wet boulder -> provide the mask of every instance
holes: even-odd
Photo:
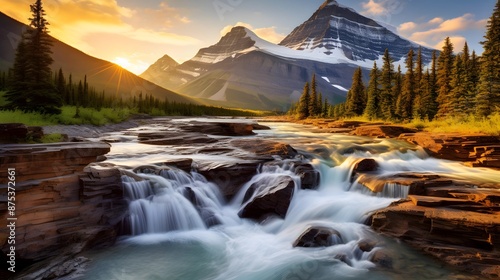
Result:
[[[295,168],[295,174],[297,174],[301,179],[301,189],[317,189],[320,183],[320,179],[321,177],[319,171],[316,170],[311,164],[307,163],[299,163]]]
[[[308,248],[321,247],[327,247],[343,243],[343,241],[340,233],[334,229],[328,228],[326,227],[312,226],[302,233],[300,237],[294,242],[293,247],[304,247]]]
[[[276,215],[282,218],[285,218],[287,212],[294,193],[295,184],[293,180],[290,176],[277,176],[273,177],[266,177],[252,184],[245,194],[245,202],[248,201],[239,212],[239,216],[243,218],[247,218],[259,220],[271,215]]]

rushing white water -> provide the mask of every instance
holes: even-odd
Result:
[[[294,147],[312,155],[311,162],[321,174],[321,185],[315,190],[304,190],[300,188],[300,179],[294,172],[293,166],[287,163],[280,166],[263,166],[231,201],[225,201],[216,186],[194,171],[190,174],[174,169],[162,170],[159,175],[137,174],[145,180],[137,182],[128,176],[123,177],[125,192],[130,201],[129,212],[130,236],[125,238],[116,246],[90,256],[94,260],[84,279],[239,279],[295,279],[449,279],[458,276],[425,257],[396,242],[387,239],[373,232],[364,224],[372,212],[408,195],[408,187],[387,183],[382,192],[374,194],[351,180],[352,168],[358,158],[374,158],[379,165],[379,174],[384,175],[405,171],[442,173],[459,178],[465,176],[493,181],[498,179],[500,175],[479,169],[470,169],[454,163],[429,158],[425,153],[406,143],[387,140],[379,140],[341,135],[314,134],[294,125],[273,124],[273,130],[260,133],[260,137],[293,143]],[[238,213],[244,203],[245,194],[253,183],[264,180],[271,182],[281,176],[290,176],[295,183],[295,191],[285,218],[271,217],[260,223],[252,220],[239,218]],[[333,229],[340,234],[333,246],[318,248],[293,248],[294,241],[310,226],[319,226]],[[380,251],[389,256],[390,269],[380,269],[370,260]],[[375,248],[367,253],[360,250],[359,244],[365,241],[373,243]],[[109,159],[119,162],[124,145],[120,143],[114,153],[120,156]],[[144,165],[155,161],[144,162],[145,158],[142,152],[137,156]],[[320,147],[322,152],[320,157],[315,154]]]

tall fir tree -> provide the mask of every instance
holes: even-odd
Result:
[[[437,75],[438,97],[437,96],[438,108],[437,117],[442,118],[446,117],[453,113],[453,109],[452,86],[451,82],[452,78],[454,62],[453,45],[451,42],[449,36],[445,40],[442,51],[439,56],[438,61],[437,71]]]
[[[482,43],[484,50],[481,61],[481,71],[479,89],[476,100],[476,114],[481,117],[487,116],[494,112],[500,112],[500,0],[497,0],[493,13],[488,21],[485,39]]]
[[[393,119],[395,109],[393,105],[394,103],[393,89],[394,71],[394,67],[393,62],[390,56],[388,49],[386,49],[383,58],[383,63],[381,71],[380,80],[380,84],[381,88],[380,93],[380,104],[382,116],[387,120]]]
[[[308,117],[309,117],[309,111],[310,93],[310,89],[309,84],[307,81],[305,85],[304,84],[303,92],[299,100],[298,109],[298,115],[299,119],[304,119]]]
[[[317,87],[316,76],[317,75],[313,74],[312,79],[310,86],[311,90],[310,91],[310,99],[308,104],[309,106],[309,116],[313,117],[318,115],[319,114],[318,101],[318,96]]]
[[[453,66],[451,81],[451,90],[450,111],[451,115],[456,116],[465,113],[466,94],[466,88],[465,81],[466,75],[465,73],[466,69],[464,64],[464,58],[465,54],[459,54],[455,56],[454,68]]]
[[[374,62],[374,65],[370,73],[370,79],[367,90],[367,103],[366,107],[364,111],[364,116],[371,120],[377,119],[381,117],[381,111],[379,106],[380,102],[379,74],[379,71],[376,62]]]
[[[421,118],[423,115],[423,107],[424,107],[422,99],[423,99],[422,94],[422,83],[424,72],[423,73],[423,68],[422,47],[419,47],[417,54],[417,57],[415,65],[415,71],[414,75],[415,79],[414,80],[415,86],[413,110],[413,116]]]
[[[398,65],[398,69],[394,76],[394,85],[392,89],[393,101],[392,107],[394,108],[394,114],[393,118],[400,119],[401,117],[398,112],[397,107],[398,101],[400,101],[403,84],[403,73],[402,75],[401,65]]]
[[[403,85],[402,87],[401,94],[398,99],[396,109],[398,114],[402,119],[406,120],[410,120],[413,116],[413,104],[415,96],[415,79],[414,56],[414,52],[411,48],[407,56],[406,63],[406,67],[407,71],[404,77]]]
[[[350,117],[355,116],[359,116],[363,114],[366,105],[365,94],[365,87],[362,80],[362,71],[361,67],[357,67],[359,68],[355,70],[353,77],[352,85],[350,90],[348,91],[347,98],[345,106],[344,115]]]
[[[16,56],[13,71],[14,72],[12,86],[5,96],[8,103],[6,107],[10,109],[19,109],[25,111],[35,111],[46,114],[57,114],[61,112],[62,99],[57,93],[52,78],[52,74],[50,66],[53,62],[51,49],[52,45],[47,26],[50,25],[45,18],[46,14],[43,5],[42,0],[36,0],[34,4],[30,5],[32,16],[30,19],[30,27],[23,34],[16,51]]]

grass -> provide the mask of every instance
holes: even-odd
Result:
[[[29,126],[42,126],[62,124],[67,125],[73,125],[90,124],[100,126],[110,123],[119,123],[129,118],[132,113],[130,109],[125,109],[103,108],[100,110],[89,108],[79,108],[79,117],[75,117],[76,111],[76,106],[63,106],[61,114],[52,116],[44,115],[37,113],[26,113],[18,110],[14,111],[0,111],[0,123],[22,123]]]
[[[429,121],[427,120],[419,120],[417,119],[408,124],[409,127],[417,128],[417,129],[433,133],[454,133],[477,134],[484,134],[500,136],[500,113],[496,113],[486,118],[479,118],[471,115],[460,117],[451,117],[446,119]]]
[[[458,117],[450,117],[445,119],[429,121],[430,120],[415,119],[408,123],[393,123],[396,125],[400,125],[431,133],[451,133],[474,134],[485,134],[489,135],[500,136],[500,113],[495,113],[486,118],[479,118],[472,115]],[[346,121],[359,121],[373,123],[388,123],[384,120],[370,120],[362,116],[357,117],[340,119]]]

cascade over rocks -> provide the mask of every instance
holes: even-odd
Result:
[[[260,220],[270,215],[276,215],[284,218],[287,212],[294,193],[295,183],[291,177],[282,175],[273,178],[267,177],[253,183],[245,194],[244,203],[246,202],[240,211],[239,216],[243,218],[248,218]]]
[[[328,228],[327,227],[311,226],[301,234],[301,236],[294,242],[293,247],[303,247],[307,248],[320,247],[327,247],[343,243],[343,241],[340,233],[334,229]]]
[[[319,172],[309,163],[298,160],[283,160],[285,161],[278,160],[274,160],[276,161],[267,162],[263,165],[263,169],[270,169],[275,170],[278,168],[284,168],[285,170],[289,170],[293,172],[300,177],[301,181],[300,189],[317,189],[320,183],[321,176]]]

